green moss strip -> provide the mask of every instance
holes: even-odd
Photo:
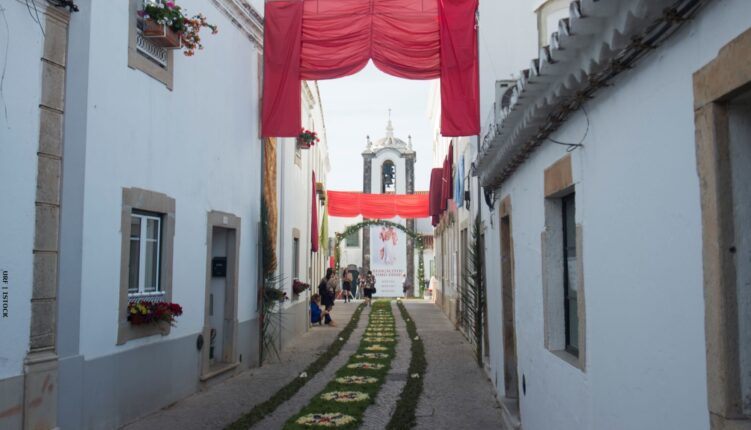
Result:
[[[298,419],[309,414],[342,414],[355,418],[352,422],[336,427],[340,429],[357,429],[362,423],[362,419],[366,410],[375,400],[385,380],[391,366],[391,362],[395,356],[396,338],[394,335],[391,342],[385,342],[361,340],[358,348],[345,365],[337,371],[334,377],[321,392],[316,395],[299,413],[288,420],[283,429],[288,430],[301,430],[321,427],[296,423]],[[381,331],[388,330],[395,332],[395,327],[390,302],[386,301],[374,302],[368,329]],[[330,400],[324,400],[321,395],[337,391],[354,391],[368,394],[368,399],[360,401],[344,403]],[[360,376],[376,378],[376,382],[369,384],[341,384],[335,379],[347,376]],[[383,365],[381,369],[350,369],[348,365],[363,362]],[[357,358],[358,355],[375,352],[385,354],[385,358],[380,359],[370,358]],[[375,345],[383,346],[383,350],[375,351],[366,349]],[[369,334],[365,334],[364,338],[370,337]]]
[[[411,358],[408,373],[407,383],[401,393],[394,412],[386,428],[388,430],[400,430],[412,428],[417,424],[416,419],[416,412],[418,404],[423,388],[423,381],[427,367],[427,363],[423,341],[418,336],[416,325],[400,300],[397,304],[402,317],[405,321],[407,331],[411,340]]]
[[[342,330],[325,352],[321,355],[303,371],[308,374],[306,378],[301,378],[297,376],[290,382],[277,391],[273,396],[266,401],[257,405],[249,412],[233,423],[226,427],[226,430],[245,430],[257,423],[270,414],[278,407],[292,397],[310,380],[318,373],[324,369],[333,358],[337,356],[357,326],[362,312],[365,308],[365,304],[361,304],[355,311],[350,321]]]

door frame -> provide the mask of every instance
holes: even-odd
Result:
[[[515,410],[508,410],[518,420],[520,420],[520,405],[517,336],[515,313],[515,267],[513,235],[512,209],[510,196],[506,196],[500,203],[499,212],[499,230],[501,265],[501,319],[503,354],[504,398],[515,402]],[[509,363],[507,357],[509,353],[508,346],[513,347],[513,363]],[[508,260],[504,261],[503,250],[508,251]],[[512,339],[508,341],[509,331]],[[503,406],[508,406],[506,401]]]
[[[730,139],[727,102],[737,95],[751,88],[751,28],[721,48],[716,58],[693,74],[693,82],[697,168],[699,179],[702,216],[702,239],[704,299],[705,307],[705,334],[707,365],[708,406],[711,429],[751,429],[751,416],[745,415],[742,409],[739,358],[739,338],[737,316],[736,278],[734,248],[735,234],[732,192],[727,192],[732,186],[731,164],[729,155]]]
[[[201,354],[201,380],[204,381],[234,368],[239,364],[237,352],[238,308],[238,293],[239,255],[241,232],[241,219],[233,214],[217,211],[210,211],[207,216],[206,269],[203,336],[204,342]],[[212,368],[209,357],[211,328],[210,321],[210,301],[212,276],[213,232],[215,228],[222,228],[228,230],[227,245],[227,259],[226,282],[224,313],[224,327],[221,365]]]

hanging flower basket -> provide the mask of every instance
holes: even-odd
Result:
[[[308,130],[303,128],[298,136],[297,140],[299,148],[304,149],[309,149],[317,143],[320,142],[316,132]]]
[[[151,19],[145,19],[143,25],[142,35],[154,44],[166,49],[178,49],[182,48],[181,37],[177,32],[173,30],[165,24],[160,24]]]
[[[293,280],[292,290],[294,294],[295,295],[299,295],[305,291],[310,288],[310,285],[302,282],[298,280]]]

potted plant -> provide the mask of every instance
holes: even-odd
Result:
[[[305,291],[310,288],[310,285],[302,282],[296,279],[294,280],[293,281],[292,290],[294,294],[295,295],[299,295]]]
[[[194,55],[196,49],[203,49],[199,32],[202,27],[210,28],[213,34],[218,33],[218,27],[207,22],[202,13],[190,18],[181,7],[176,5],[174,1],[158,2],[154,0],[146,0],[143,9],[137,13],[143,18],[142,36],[158,46],[168,49],[179,49],[184,48],[184,55],[189,56]]]
[[[318,137],[316,132],[314,131],[307,130],[303,128],[298,136],[298,146],[303,149],[308,149],[313,146],[321,140]]]
[[[174,327],[176,318],[184,312],[179,304],[167,302],[162,302],[137,301],[128,303],[128,321],[133,325],[158,324],[164,322]]]
[[[282,302],[288,300],[287,293],[280,289],[276,288],[272,288],[266,287],[268,288],[264,288],[264,297],[265,301],[269,303],[276,302]]]

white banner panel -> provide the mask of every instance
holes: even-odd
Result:
[[[370,247],[371,251],[370,262],[370,269],[376,278],[376,297],[400,297],[404,294],[402,289],[406,270],[406,234],[400,230],[393,227],[379,226],[372,226],[370,230]]]

